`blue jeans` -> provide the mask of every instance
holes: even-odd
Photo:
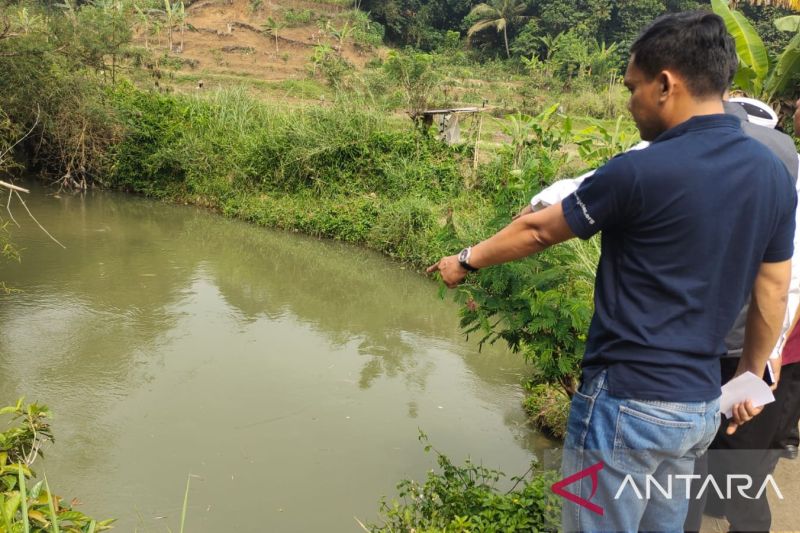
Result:
[[[718,399],[707,402],[672,402],[626,399],[611,396],[607,390],[606,375],[604,370],[592,380],[583,384],[572,400],[565,442],[562,469],[565,478],[586,470],[586,475],[562,488],[584,501],[576,504],[574,496],[563,502],[562,520],[564,532],[682,532],[688,508],[688,484],[698,481],[682,477],[693,474],[695,459],[704,453],[714,436],[720,423]]]

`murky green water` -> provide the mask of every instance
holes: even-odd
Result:
[[[177,529],[187,475],[192,474],[187,529],[191,533],[240,531],[311,532],[359,531],[354,517],[374,521],[381,495],[393,495],[396,482],[405,477],[422,478],[434,462],[416,441],[419,427],[438,448],[459,461],[468,455],[514,475],[524,472],[534,453],[549,444],[525,426],[518,384],[524,371],[518,357],[498,349],[479,350],[458,333],[456,307],[437,298],[435,284],[377,255],[353,247],[256,228],[197,210],[113,194],[57,197],[35,187],[27,202],[36,216],[68,249],[57,248],[18,208],[13,211],[23,227],[13,232],[23,258],[22,264],[1,266],[2,278],[22,292],[0,300],[0,400],[10,403],[20,395],[49,404],[56,414],[56,444],[38,466],[61,495],[81,497],[83,510],[100,518],[119,517],[119,531],[164,531]]]

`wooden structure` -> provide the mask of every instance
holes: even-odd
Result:
[[[461,139],[460,121],[462,117],[473,115],[480,112],[482,108],[474,107],[464,107],[462,108],[455,108],[426,110],[421,112],[423,125],[429,127],[435,124],[438,128],[438,133],[441,140],[450,145],[459,143]]]

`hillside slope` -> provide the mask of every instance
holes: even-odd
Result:
[[[335,36],[337,30],[352,28],[349,10],[337,4],[297,0],[274,0],[263,3],[259,0],[200,0],[186,9],[187,28],[182,34],[177,29],[173,31],[173,48],[170,55],[183,63],[178,80],[203,81],[205,85],[227,84],[237,78],[271,82],[306,79],[309,75],[308,68],[317,45],[327,45],[338,50],[342,57],[359,68],[379,53],[377,49],[355,43],[352,36],[339,43]],[[159,36],[148,35],[148,45],[158,53],[168,52],[167,39],[163,30]],[[277,43],[275,36],[264,30],[270,18],[279,25]],[[139,44],[145,44],[145,35],[141,31],[136,39]]]

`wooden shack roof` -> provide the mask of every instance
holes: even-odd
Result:
[[[425,110],[421,112],[424,115],[437,115],[457,113],[476,113],[482,110],[477,107],[463,107],[461,108],[438,109],[432,110]]]

